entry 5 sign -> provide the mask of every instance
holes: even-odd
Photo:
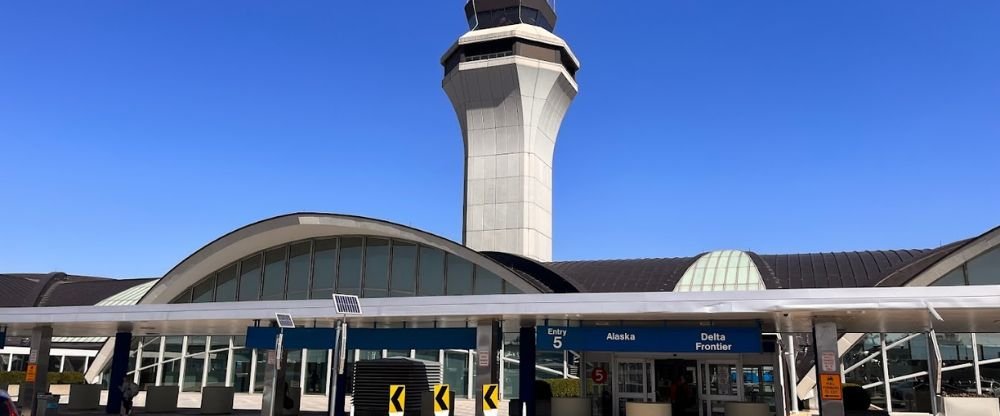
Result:
[[[537,329],[537,346],[538,350],[560,351],[565,350],[615,352],[661,352],[684,353],[761,353],[761,332],[759,327],[558,327],[542,326]]]

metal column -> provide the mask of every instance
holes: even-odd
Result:
[[[478,323],[477,327],[476,372],[475,381],[473,388],[476,399],[476,416],[484,416],[483,407],[482,386],[488,384],[499,384],[499,354],[502,342],[502,335],[499,321],[486,321]]]
[[[37,394],[47,392],[48,386],[47,372],[48,374],[52,332],[52,328],[47,326],[33,328],[28,363],[28,368],[25,386],[25,391],[19,392],[19,401],[26,410],[25,416],[37,414]]]

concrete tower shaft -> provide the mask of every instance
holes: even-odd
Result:
[[[552,257],[552,171],[555,143],[564,116],[578,90],[574,75],[580,65],[564,41],[542,27],[526,24],[516,24],[469,31],[461,37],[442,59],[445,70],[443,85],[455,109],[462,132],[466,151],[464,230],[463,243],[474,250],[508,252],[541,261],[550,261]]]

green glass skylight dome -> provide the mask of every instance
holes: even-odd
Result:
[[[748,291],[765,290],[766,288],[759,271],[749,255],[745,252],[737,250],[721,250],[711,252],[702,256],[687,269],[674,289],[675,292],[728,291]]]

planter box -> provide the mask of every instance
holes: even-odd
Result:
[[[731,402],[726,402],[725,407],[725,416],[770,416],[769,406],[764,403],[753,403]]]
[[[202,389],[201,406],[201,414],[231,414],[233,410],[234,396],[234,388],[230,387],[220,387],[205,387]]]
[[[94,410],[99,408],[102,386],[98,384],[76,384],[69,387],[69,395],[68,408],[71,410]]]
[[[668,403],[654,403],[632,402],[626,402],[626,416],[672,416],[672,406]]]
[[[179,386],[147,386],[145,400],[145,413],[176,413],[178,406]]]
[[[942,397],[942,402],[944,415],[949,416],[1000,416],[1000,402],[998,398],[980,397]]]
[[[64,397],[69,395],[71,391],[71,386],[73,385],[67,384],[50,384],[48,390],[49,393],[59,395]]]
[[[591,400],[588,398],[551,398],[551,416],[591,416]]]

